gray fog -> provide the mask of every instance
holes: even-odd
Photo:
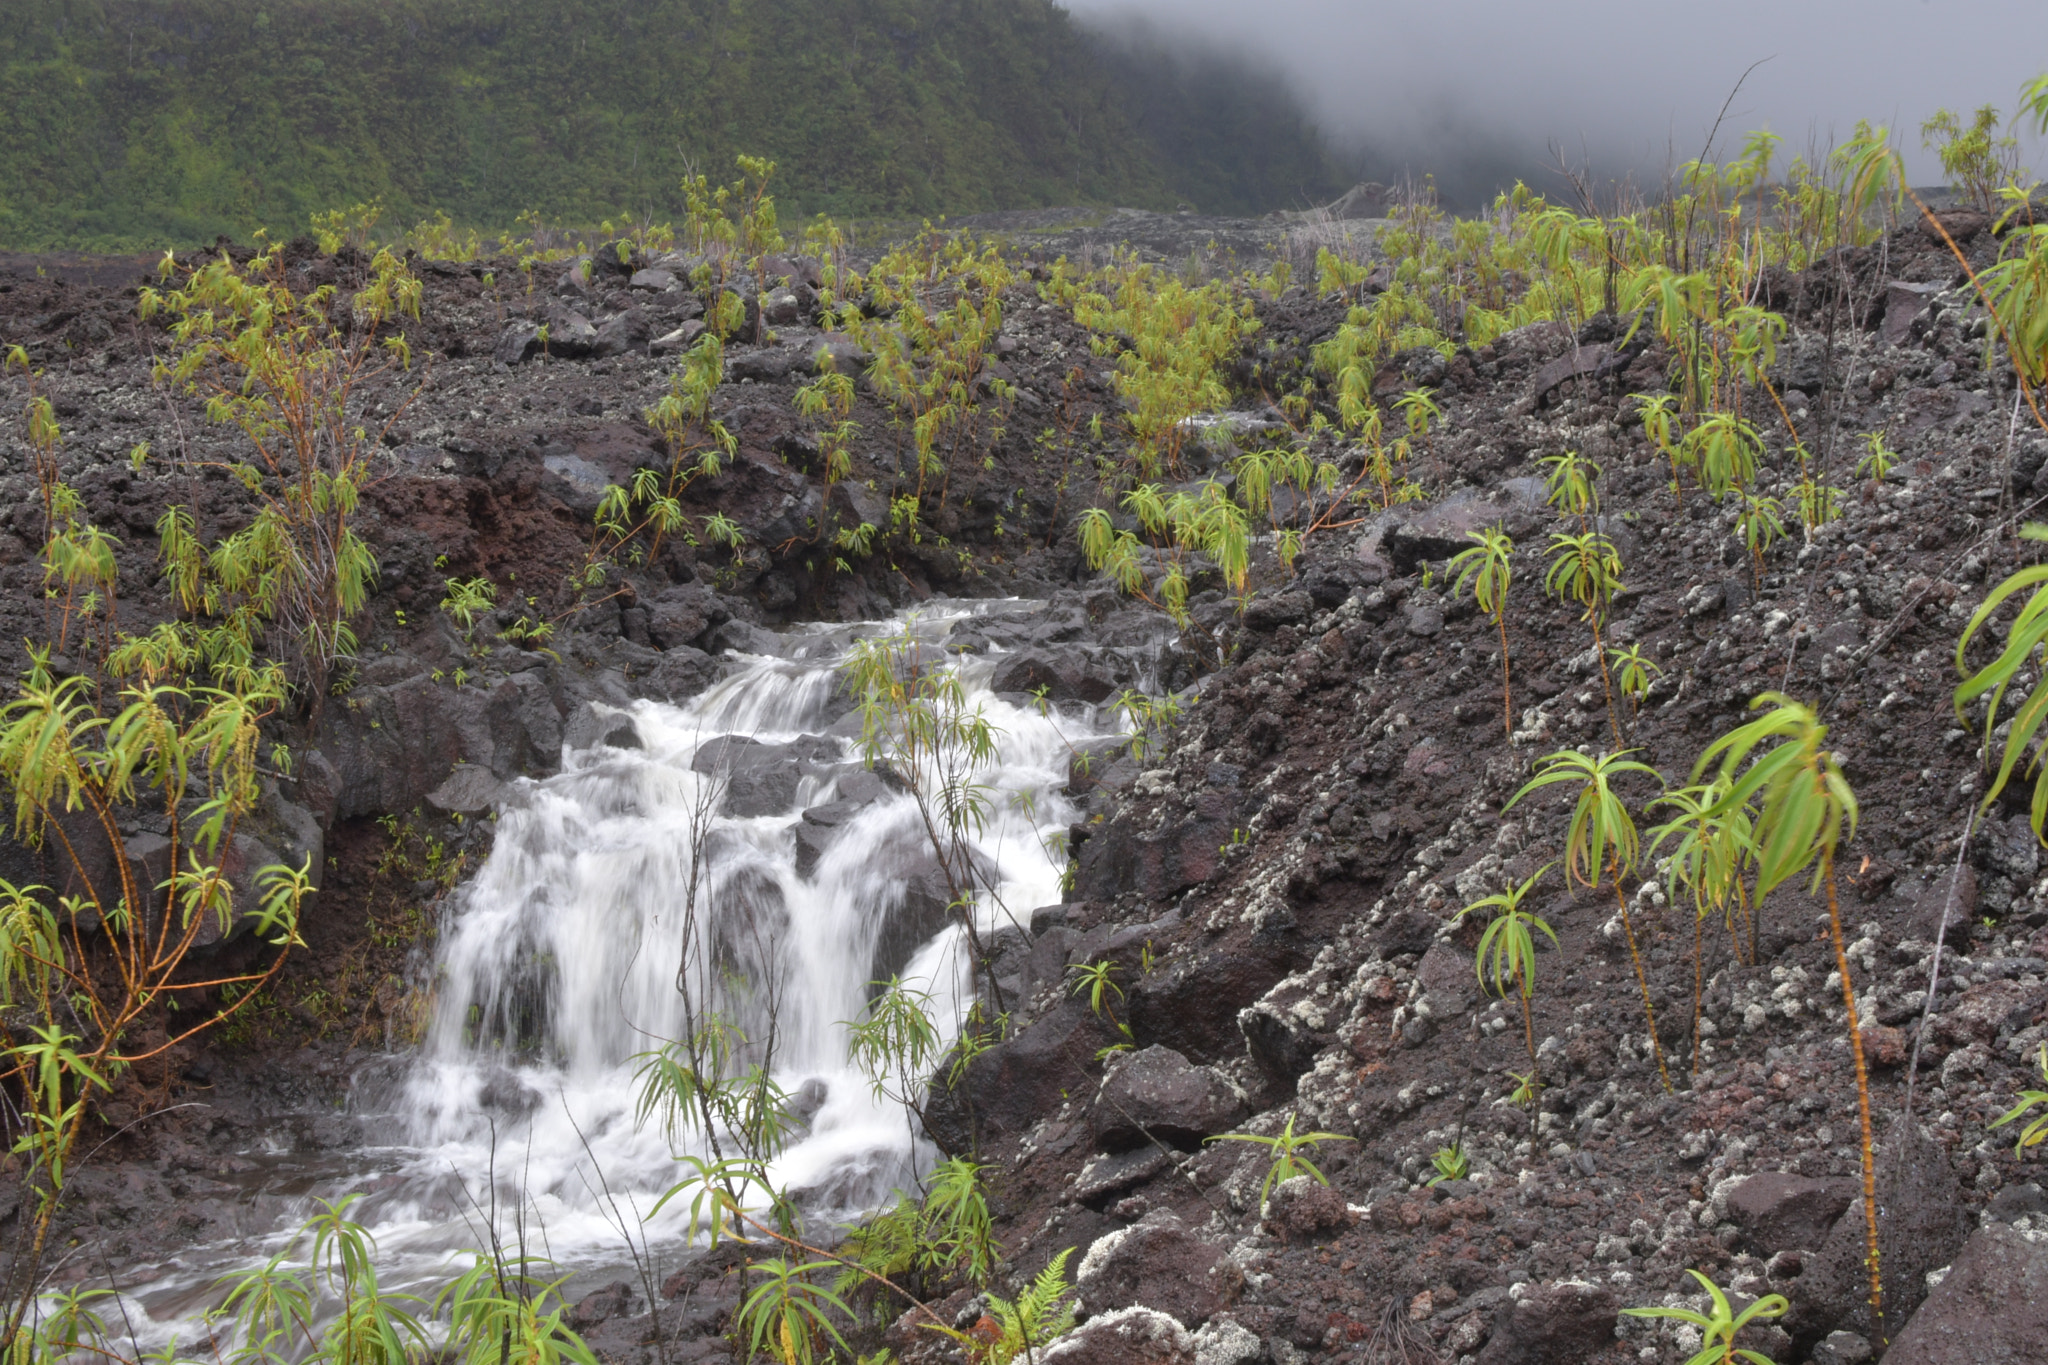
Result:
[[[1450,198],[1469,202],[1518,177],[1554,190],[1552,143],[1598,176],[1660,183],[1667,167],[1697,157],[1731,88],[1759,59],[1730,106],[1714,148],[1716,160],[1737,153],[1748,129],[1766,128],[1783,136],[1781,156],[1826,147],[1864,118],[1890,126],[1916,185],[1940,183],[1939,162],[1921,146],[1920,123],[1940,107],[1966,113],[1988,102],[2010,117],[2021,83],[2048,70],[2048,0],[1725,0],[1687,5],[1651,0],[1064,0],[1079,19],[1113,30],[1135,26],[1165,40],[1214,46],[1273,66],[1294,86],[1345,158],[1374,179],[1434,172]],[[2029,132],[2021,132],[2021,160],[2048,177],[2048,149]]]

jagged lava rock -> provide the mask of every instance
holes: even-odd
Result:
[[[1080,1001],[1064,1000],[1008,1039],[975,1056],[956,1086],[939,1085],[929,1092],[924,1110],[927,1132],[949,1154],[970,1151],[977,1126],[985,1136],[1022,1133],[1060,1108],[1067,1094],[1084,1093],[1094,1084],[1089,1072],[1097,1051],[1112,1041],[1108,1028]]]
[[[1835,1223],[1860,1194],[1860,1183],[1852,1179],[1817,1179],[1781,1172],[1761,1172],[1742,1181],[1727,1195],[1728,1218],[1742,1230],[1745,1246],[1756,1255],[1767,1257],[1781,1250],[1819,1248]]]
[[[2048,1220],[2029,1215],[2008,1226],[1991,1222],[1972,1234],[1938,1286],[1932,1290],[1884,1357],[1888,1365],[2014,1365],[2041,1360],[2048,1351]]]
[[[1097,1317],[1059,1339],[1038,1357],[1046,1365],[1198,1365],[1194,1339],[1184,1326],[1168,1315],[1144,1307],[1133,1307]]]
[[[1905,1321],[1919,1306],[1926,1293],[1926,1275],[1951,1261],[1969,1234],[1970,1217],[1945,1150],[1910,1118],[1895,1119],[1878,1150],[1876,1188],[1885,1316],[1891,1325]],[[1801,1348],[1809,1348],[1830,1332],[1842,1328],[1872,1339],[1879,1333],[1868,1303],[1866,1224],[1863,1201],[1859,1198],[1836,1223],[1787,1293],[1792,1307],[1781,1323]]]
[[[1198,1148],[1205,1138],[1229,1129],[1246,1116],[1244,1101],[1219,1073],[1196,1065],[1176,1050],[1157,1045],[1112,1059],[1096,1098],[1090,1121],[1097,1142],[1105,1151],[1122,1151],[1155,1139],[1182,1148]]]
[[[1221,1256],[1220,1248],[1201,1240],[1170,1210],[1154,1210],[1134,1225],[1105,1234],[1091,1245],[1075,1276],[1084,1310],[1093,1317],[1132,1305],[1168,1312],[1181,1321],[1199,1326],[1220,1306],[1220,1294],[1214,1270]]]
[[[1577,1281],[1566,1281],[1531,1287],[1518,1298],[1510,1297],[1500,1304],[1489,1341],[1476,1358],[1477,1365],[1572,1365],[1589,1359],[1614,1343],[1619,1307],[1613,1294],[1605,1287]]]
[[[1288,1241],[1307,1238],[1350,1225],[1352,1217],[1348,1203],[1338,1191],[1308,1175],[1299,1175],[1275,1185],[1266,1201],[1264,1221],[1266,1228]]]

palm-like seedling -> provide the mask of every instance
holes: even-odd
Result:
[[[1476,604],[1496,625],[1500,637],[1503,680],[1504,731],[1512,738],[1512,699],[1509,649],[1505,629],[1505,607],[1512,576],[1513,540],[1497,526],[1473,533],[1468,537],[1478,543],[1452,557],[1446,569],[1457,571],[1453,593],[1463,594],[1469,587]]]
[[[1769,549],[1784,533],[1782,502],[1773,497],[1756,495],[1745,489],[1740,492],[1743,508],[1737,519],[1738,532],[1750,556],[1753,586],[1760,588],[1764,556]]]
[[[1814,531],[1842,516],[1840,500],[1843,493],[1842,488],[1822,483],[1808,472],[1794,486],[1794,495],[1806,542],[1811,543]]]
[[[1675,498],[1682,506],[1682,485],[1680,477],[1680,451],[1678,443],[1678,416],[1673,410],[1677,395],[1667,393],[1658,395],[1633,394],[1640,404],[1639,417],[1644,435],[1656,449],[1666,455],[1671,467],[1671,487]]]
[[[1674,1319],[1692,1326],[1699,1334],[1703,1345],[1684,1365],[1773,1365],[1769,1358],[1756,1351],[1735,1345],[1738,1334],[1752,1322],[1780,1317],[1790,1309],[1785,1297],[1773,1293],[1751,1301],[1738,1313],[1725,1292],[1697,1270],[1687,1271],[1708,1291],[1712,1309],[1711,1315],[1674,1307],[1645,1307],[1622,1309],[1625,1316]]]
[[[1505,999],[1511,987],[1519,997],[1525,1024],[1525,1041],[1533,1079],[1539,1068],[1533,1034],[1532,998],[1534,989],[1536,944],[1533,930],[1542,932],[1556,946],[1556,935],[1547,923],[1521,904],[1553,864],[1547,864],[1529,878],[1465,906],[1456,918],[1479,912],[1494,912],[1482,935],[1475,954],[1475,971],[1482,985],[1490,987],[1498,997]],[[1535,1136],[1535,1112],[1532,1105],[1532,1141]]]
[[[1958,640],[1954,658],[1959,671],[1967,675],[1953,695],[1958,717],[1963,718],[1964,708],[1978,697],[1989,696],[1985,725],[1987,751],[2008,691],[2048,644],[2048,565],[2035,565],[2020,569],[1992,590],[1973,615]],[[1998,798],[2025,757],[2035,778],[2030,817],[2036,837],[2042,837],[2048,814],[2048,769],[2033,752],[2048,714],[2048,688],[2035,683],[2011,717],[1998,770],[1982,802],[1985,809]],[[2028,589],[2032,590],[2007,632],[2005,646],[1997,658],[1974,673],[1968,672],[1965,656],[1972,639],[2007,600]],[[2048,541],[2048,526],[2036,524],[2023,527],[2022,536],[2033,541]]]
[[[1547,457],[1540,462],[1549,469],[1546,475],[1547,499],[1551,506],[1561,513],[1578,517],[1583,530],[1588,514],[1598,509],[1599,499],[1596,485],[1601,473],[1601,467],[1597,462],[1584,458],[1574,451],[1568,451],[1560,455]]]
[[[1239,1133],[1227,1133],[1207,1138],[1206,1142],[1235,1141],[1263,1146],[1271,1153],[1273,1160],[1262,1185],[1259,1199],[1262,1206],[1275,1186],[1305,1173],[1326,1187],[1329,1182],[1317,1166],[1303,1153],[1311,1151],[1323,1142],[1334,1141],[1347,1142],[1356,1140],[1340,1134],[1319,1131],[1300,1134],[1294,1132],[1295,1116],[1290,1114],[1281,1133],[1273,1136]]]
[[[1631,704],[1632,720],[1639,714],[1641,702],[1646,698],[1655,677],[1660,676],[1663,670],[1654,660],[1643,654],[1638,643],[1623,649],[1618,647],[1610,648],[1608,655],[1616,687]]]
[[[1879,483],[1883,482],[1898,458],[1897,452],[1890,450],[1886,444],[1884,431],[1867,433],[1865,439],[1866,453],[1856,466],[1856,472],[1862,474]]]
[[[1566,838],[1564,869],[1568,885],[1575,884],[1596,891],[1604,878],[1612,884],[1644,1005],[1652,1047],[1665,1088],[1671,1087],[1657,1031],[1654,1010],[1628,906],[1624,883],[1637,864],[1641,839],[1625,802],[1613,787],[1619,776],[1636,772],[1663,782],[1654,769],[1627,757],[1630,750],[1596,757],[1562,750],[1539,761],[1537,774],[1503,806],[1503,813],[1535,790],[1558,784],[1575,784],[1579,792]]]
[[[1866,1211],[1875,1210],[1874,1155],[1867,1070],[1836,891],[1835,862],[1845,823],[1852,837],[1858,814],[1856,798],[1826,742],[1828,731],[1811,708],[1779,692],[1756,697],[1751,708],[1769,708],[1764,714],[1715,741],[1703,753],[1693,772],[1695,780],[1718,763],[1717,778],[1727,786],[1707,814],[1718,819],[1760,802],[1754,828],[1756,872],[1755,899],[1759,907],[1770,891],[1813,867],[1812,893],[1824,888],[1858,1091]],[[1876,1216],[1866,1216],[1872,1316],[1881,1319],[1882,1303]]]
[[[1416,439],[1426,439],[1433,424],[1441,425],[1444,418],[1443,411],[1426,390],[1420,388],[1407,391],[1397,398],[1394,405],[1402,415],[1410,437]]]
[[[1600,669],[1608,712],[1617,747],[1621,745],[1622,739],[1605,652],[1603,622],[1614,595],[1623,589],[1621,558],[1610,540],[1600,532],[1583,532],[1577,535],[1552,534],[1550,546],[1552,557],[1545,579],[1545,588],[1551,595],[1579,603],[1592,630],[1596,660]]]
[[[1702,486],[1717,499],[1728,492],[1744,489],[1754,480],[1762,443],[1753,426],[1732,412],[1721,412],[1709,417],[1685,437],[1680,448],[1680,458],[1696,465]]]
[[[1652,859],[1668,840],[1674,844],[1666,864],[1667,893],[1675,903],[1682,885],[1694,902],[1695,922],[1692,1074],[1697,1081],[1700,1052],[1700,1020],[1703,979],[1704,924],[1709,914],[1718,912],[1729,930],[1738,961],[1742,958],[1734,918],[1741,901],[1742,869],[1755,851],[1752,810],[1746,806],[1711,815],[1727,788],[1720,780],[1672,791],[1650,804],[1674,810],[1673,819],[1650,830]],[[1752,937],[1750,958],[1753,963],[1756,949]]]
[[[2048,1090],[2021,1090],[2018,1096],[2019,1103],[1986,1126],[1996,1128],[2032,1114],[2037,1107],[2048,1106]],[[2022,1128],[2014,1148],[2015,1159],[2021,1159],[2028,1148],[2039,1146],[2048,1139],[2048,1113],[2032,1116]],[[2043,1082],[2048,1084],[2048,1045],[2043,1045],[2037,1053],[2037,1063]]]

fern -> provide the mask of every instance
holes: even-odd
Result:
[[[1041,1349],[1075,1327],[1078,1308],[1065,1270],[1074,1251],[1071,1247],[1058,1253],[1013,1301],[990,1294],[984,1322],[994,1325],[994,1333],[980,1323],[966,1331],[930,1324],[931,1329],[960,1343],[976,1365],[1008,1365],[1021,1355],[1035,1362]]]
[[[1009,1352],[1001,1358],[1006,1361],[1020,1350],[1035,1350],[1064,1334],[1074,1326],[1078,1309],[1065,1273],[1073,1249],[1069,1248],[1056,1255],[1012,1304],[991,1295],[990,1314],[1003,1330],[1003,1337],[997,1348]]]

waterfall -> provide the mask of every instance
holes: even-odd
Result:
[[[694,951],[691,979],[748,1039],[741,1061],[766,1061],[804,1123],[769,1169],[814,1225],[850,1219],[908,1185],[932,1154],[906,1114],[849,1064],[847,1022],[862,1014],[874,979],[895,975],[929,993],[939,1029],[950,1033],[971,999],[963,932],[934,881],[930,840],[913,797],[860,759],[861,718],[837,680],[846,653],[860,638],[914,631],[935,659],[951,626],[987,608],[961,602],[895,621],[770,636],[778,654],[742,657],[726,680],[686,704],[639,701],[608,716],[605,741],[567,754],[556,777],[518,783],[499,811],[490,855],[451,901],[430,975],[431,1020],[422,1044],[375,1104],[372,1130],[389,1138],[306,1192],[328,1198],[363,1190],[353,1212],[377,1237],[381,1280],[395,1289],[432,1287],[495,1227],[567,1270],[614,1276],[629,1265],[622,1227],[674,1258],[686,1234],[686,1199],[650,1217],[659,1196],[681,1178],[677,1152],[705,1152],[703,1135],[636,1121],[636,1060],[686,1032],[686,1004],[677,980],[687,938]],[[981,707],[997,732],[996,760],[977,774],[992,798],[973,850],[993,889],[978,911],[985,927],[1061,898],[1062,835],[1075,813],[1064,793],[1073,743],[1096,733],[1097,715],[1052,714],[1023,698],[990,692],[991,659],[955,656],[970,707]],[[179,1258],[186,1269],[138,1301],[153,1322],[188,1317],[207,1301],[211,1277],[249,1261],[254,1243]],[[303,1196],[278,1210],[277,1230],[257,1243],[273,1251],[312,1207]]]

